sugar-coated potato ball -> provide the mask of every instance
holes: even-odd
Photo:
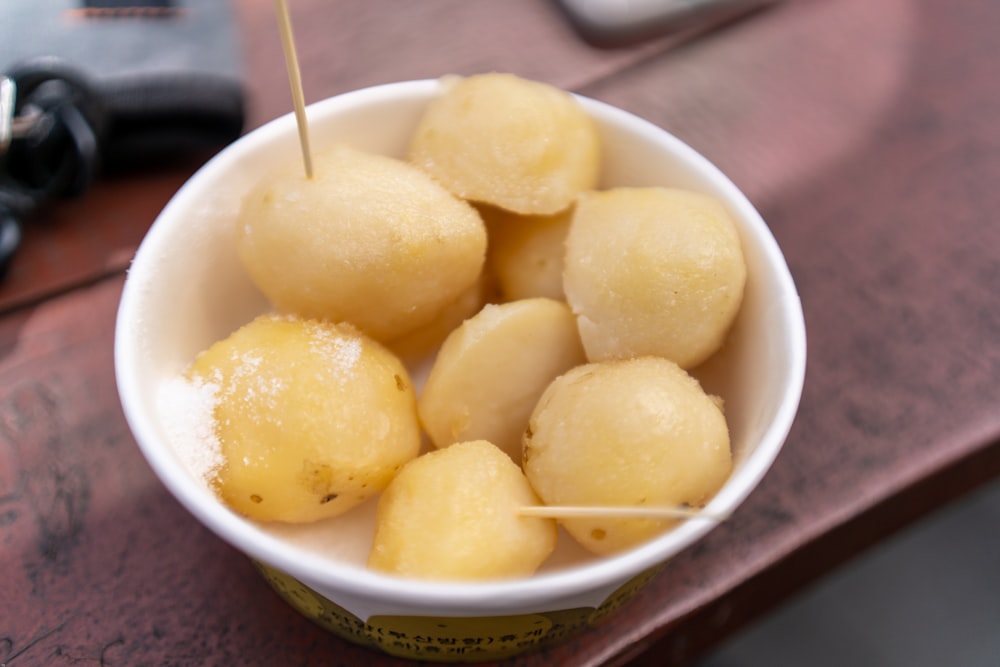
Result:
[[[554,381],[545,392],[532,415],[524,440],[524,470],[534,489],[547,505],[620,506],[702,506],[720,489],[730,474],[732,465],[728,428],[718,400],[706,394],[696,380],[674,363],[656,356],[620,361],[608,361],[579,366]],[[644,542],[667,530],[673,522],[647,519],[572,518],[560,520],[569,533],[588,550],[598,554],[614,553]]]
[[[647,187],[584,193],[578,200],[567,239],[564,278],[566,297],[578,317],[579,330],[590,361],[649,355],[663,356],[688,369],[707,359],[722,345],[742,303],[747,271],[736,226],[724,207],[709,195],[678,189]]]
[[[485,260],[486,232],[479,214],[467,203],[454,197],[420,170],[399,160],[339,146],[314,155],[315,177],[306,179],[299,164],[259,182],[245,197],[237,224],[238,253],[251,278],[278,309],[304,316],[349,322],[380,341],[396,338],[428,322],[476,281]]]
[[[374,539],[368,562],[372,569],[407,577],[441,580],[480,580],[512,578],[532,574],[554,550],[557,537],[556,525],[554,520],[518,516],[519,509],[539,502],[520,468],[490,442],[470,441],[425,454],[406,465],[379,498]]]
[[[223,458],[212,485],[231,508],[253,519],[268,521],[307,522],[338,515],[381,491],[402,465],[417,455],[420,448],[420,433],[416,415],[414,390],[404,366],[384,348],[349,326],[285,316],[264,314],[200,354],[186,374],[189,380],[212,390],[214,435]]]
[[[553,214],[569,206],[579,192],[596,186],[599,167],[599,137],[594,123],[570,94],[547,84],[523,79],[511,74],[492,73],[460,78],[454,77],[442,82],[443,92],[428,105],[411,142],[410,160],[463,199],[491,204],[522,214]]]
[[[516,462],[520,463],[522,434],[539,397],[552,380],[569,369],[586,361],[572,313],[565,303],[549,299],[537,298],[488,305],[450,334],[441,347],[418,399],[418,413],[425,431],[437,447],[445,447],[456,442],[481,439],[489,441],[504,451]]]
[[[487,261],[496,278],[502,297],[509,301],[538,297],[565,300],[563,285],[563,273],[566,239],[573,211],[572,206],[554,215],[542,216],[526,216],[492,208],[481,212],[488,229],[488,246]]]

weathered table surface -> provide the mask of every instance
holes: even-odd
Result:
[[[1000,5],[992,0],[837,0],[788,2],[693,41],[667,37],[617,51],[592,48],[578,40],[553,4],[541,1],[427,0],[419,3],[298,0],[292,3],[307,101],[380,82],[500,69],[544,80],[628,109],[674,132],[717,163],[756,203],[786,254],[804,303],[809,345],[807,381],[797,421],[776,464],[735,516],[674,560],[637,597],[598,626],[556,647],[508,661],[515,665],[683,664],[811,581],[893,531],[1000,473],[1000,88],[998,80]],[[118,403],[112,365],[113,322],[127,263],[154,216],[197,164],[106,179],[83,199],[51,208],[28,229],[23,249],[0,291],[0,665],[396,664],[400,662],[330,636],[284,605],[242,556],[200,526],[154,478],[128,432]],[[248,130],[291,109],[271,2],[242,0],[233,6],[241,30],[250,104]]]

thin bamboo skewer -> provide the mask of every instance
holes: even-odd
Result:
[[[299,66],[290,16],[286,0],[275,0],[275,11],[277,16],[291,90],[293,103],[307,180],[313,176],[313,168],[308,125],[306,117],[304,97]]]
[[[709,512],[699,508],[691,507],[621,506],[524,506],[519,509],[520,516],[552,518],[560,519],[565,518],[616,518],[681,519],[706,519],[718,522],[727,519],[729,514]]]

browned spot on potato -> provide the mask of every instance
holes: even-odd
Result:
[[[250,499],[253,503],[258,504],[262,502],[262,497],[259,495],[255,494],[251,494]]]
[[[333,493],[329,493],[322,498],[320,502],[321,504],[325,504],[337,498],[339,494]]]
[[[397,389],[400,391],[406,391],[406,385],[404,381],[400,375],[394,373],[394,377]]]
[[[603,540],[607,534],[605,530],[600,528],[596,528],[591,531],[591,537],[596,540]]]
[[[304,488],[317,495],[325,495],[329,493],[329,489],[335,484],[334,480],[335,472],[329,464],[313,461],[306,458],[303,463],[299,478],[300,482]]]

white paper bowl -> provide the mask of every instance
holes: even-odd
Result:
[[[232,512],[189,472],[171,444],[172,425],[160,402],[162,389],[191,363],[196,354],[270,307],[244,273],[235,253],[234,220],[243,192],[281,161],[297,159],[299,147],[294,119],[290,113],[245,136],[212,159],[179,190],[150,228],[129,271],[118,313],[115,347],[117,381],[125,416],[146,459],[170,492],[207,527],[253,559],[276,588],[303,613],[342,636],[401,656],[451,660],[490,659],[506,656],[558,638],[601,615],[639,587],[649,573],[713,528],[712,520],[692,519],[657,539],[619,556],[581,560],[571,547],[532,578],[501,583],[445,584],[395,579],[364,568],[373,502],[322,527],[337,539],[319,539],[306,528],[257,524]],[[631,114],[588,98],[579,100],[599,126],[603,142],[603,186],[666,185],[702,191],[722,200],[738,224],[749,270],[742,311],[722,353],[696,371],[708,390],[724,397],[736,462],[733,475],[706,509],[721,515],[732,511],[758,483],[781,448],[797,409],[804,377],[806,343],[801,306],[786,263],[766,224],[740,191],[712,164],[669,133]],[[400,158],[423,107],[439,90],[439,81],[426,80],[385,85],[347,93],[310,106],[308,113],[314,150],[335,141]]]

